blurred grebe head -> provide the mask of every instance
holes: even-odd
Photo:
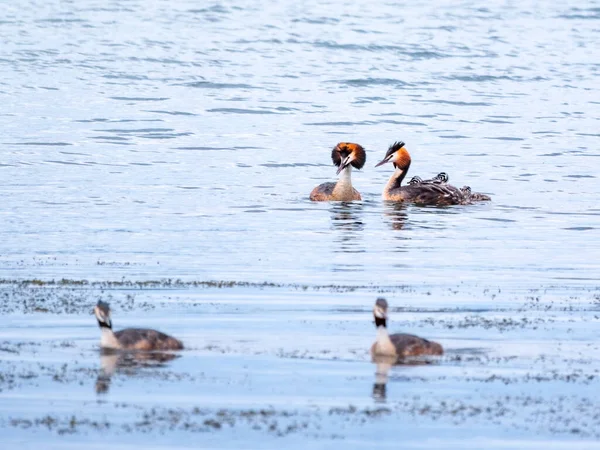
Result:
[[[383,160],[378,163],[375,167],[381,166],[386,163],[392,162],[395,168],[398,168],[407,171],[411,163],[411,159],[410,155],[405,147],[405,142],[397,142],[390,146]]]
[[[334,147],[331,156],[334,164],[338,167],[337,174],[338,174],[351,165],[360,170],[364,165],[366,161],[366,154],[364,148],[360,145],[355,143],[341,142]]]

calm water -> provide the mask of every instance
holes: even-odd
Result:
[[[243,2],[208,3],[188,1],[154,2],[112,1],[8,2],[0,7],[0,156],[0,275],[1,279],[154,280],[269,282],[290,285],[361,287],[350,301],[340,293],[319,296],[310,290],[188,290],[149,302],[169,305],[177,311],[163,323],[203,350],[208,344],[199,334],[204,322],[180,323],[180,318],[208,313],[191,301],[200,295],[199,305],[234,302],[242,315],[258,314],[253,326],[240,320],[240,334],[261,331],[260,310],[280,326],[267,327],[269,337],[286,330],[286,319],[297,325],[284,352],[264,355],[268,337],[257,337],[229,363],[254,365],[256,355],[289,374],[287,352],[313,355],[312,338],[360,367],[345,374],[349,379],[372,378],[373,368],[365,352],[374,330],[360,325],[331,326],[326,320],[340,308],[354,306],[350,324],[368,322],[368,310],[379,286],[407,285],[414,294],[391,300],[399,307],[466,308],[460,314],[486,311],[497,321],[495,307],[526,317],[527,289],[552,290],[547,304],[577,297],[580,317],[556,316],[555,321],[583,321],[581,337],[570,336],[589,350],[592,345],[600,270],[599,89],[600,3],[595,0],[555,6],[545,2],[495,2],[486,7],[472,1],[416,5],[412,2]],[[424,208],[383,204],[380,194],[392,168],[373,168],[392,142],[403,139],[414,158],[409,175],[428,177],[445,170],[454,184],[492,195],[492,203],[448,208]],[[2,301],[13,322],[0,338],[14,344],[25,328],[33,328],[27,342],[49,343],[72,337],[72,355],[84,355],[89,370],[97,370],[96,329],[90,329],[89,306],[105,293],[92,290],[74,295],[80,307],[67,320],[76,323],[65,331],[56,315],[24,314],[26,307],[12,311],[9,302],[31,298],[31,292],[15,292],[9,283]],[[367,165],[352,178],[364,201],[352,204],[313,204],[307,197],[314,185],[336,179],[329,152],[338,141],[358,142],[367,148]],[[432,323],[418,318],[415,331],[441,339],[451,347],[500,349],[481,323],[467,336],[454,336],[437,312]],[[209,349],[172,363],[184,372],[201,356],[210,355],[212,367],[219,367],[218,354]],[[506,358],[525,340],[544,349],[532,329],[514,334]],[[544,338],[558,359],[564,337],[550,325]],[[302,404],[311,404],[312,375],[303,381],[293,379],[282,382],[307,388]],[[338,386],[330,354],[322,369],[331,376],[323,386]],[[362,340],[355,345],[342,340],[337,333],[350,327]],[[219,350],[238,342],[224,330],[215,344]],[[139,324],[143,308],[125,315],[122,325]],[[502,441],[491,421],[482,425],[482,435]],[[266,391],[272,380],[258,377],[247,382]],[[495,299],[486,289],[509,289],[513,294]],[[282,297],[297,306],[269,311]],[[531,368],[539,354],[534,351],[518,364]],[[359,447],[369,439],[339,432]],[[351,404],[354,395],[342,390],[331,393]],[[305,330],[306,313],[320,325]],[[417,377],[443,370],[419,367]],[[119,303],[128,293],[122,290],[112,294]],[[452,391],[459,398],[472,387]],[[446,294],[460,285],[459,295]]]

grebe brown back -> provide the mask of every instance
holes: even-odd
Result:
[[[443,351],[442,346],[438,343],[409,334],[395,334],[389,335],[387,328],[387,320],[388,302],[383,298],[378,298],[374,307],[373,312],[377,329],[377,338],[371,348],[371,354],[373,358],[381,356],[391,356],[399,358],[415,356],[434,355],[442,355]]]
[[[105,302],[99,301],[95,307],[94,312],[101,330],[101,339],[100,344],[103,349],[117,350],[152,351],[162,350],[162,351],[183,349],[182,342],[170,336],[155,330],[147,329],[130,328],[113,332],[109,305]]]
[[[385,187],[383,193],[383,200],[404,202],[405,201],[425,205],[443,205],[470,204],[477,201],[488,201],[492,199],[488,196],[480,193],[472,193],[468,186],[459,189],[447,183],[449,177],[444,171],[431,180],[422,180],[418,177],[413,177],[407,185],[401,185],[409,169],[411,162],[411,158],[403,142],[395,142],[388,150],[383,160],[378,163],[376,167],[392,161],[395,170]]]
[[[310,200],[315,201],[347,201],[362,200],[361,195],[357,190],[353,188],[351,181],[351,173],[352,167],[359,169],[363,167],[366,161],[366,154],[364,148],[358,144],[344,142],[340,142],[333,148],[331,156],[334,164],[338,167],[337,174],[341,174],[337,182],[330,182],[324,183],[314,188],[310,194]]]

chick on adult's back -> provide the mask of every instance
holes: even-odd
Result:
[[[341,142],[334,147],[331,155],[334,165],[338,166],[337,175],[341,174],[337,182],[330,182],[324,183],[314,188],[310,194],[310,200],[315,201],[353,201],[362,199],[360,193],[352,186],[351,177],[352,166],[360,170],[366,162],[366,154],[364,148],[358,144],[353,143]]]

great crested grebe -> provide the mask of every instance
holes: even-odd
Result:
[[[364,166],[366,159],[366,154],[364,148],[358,144],[344,142],[340,142],[333,148],[331,156],[334,164],[338,167],[337,174],[342,173],[337,182],[330,182],[324,183],[314,188],[310,194],[310,200],[315,201],[347,201],[362,200],[361,195],[357,190],[353,188],[351,181],[351,174],[352,166],[360,170]]]
[[[94,312],[101,330],[101,339],[100,344],[103,349],[117,350],[142,351],[153,351],[180,350],[184,348],[182,342],[170,336],[155,330],[147,329],[130,328],[113,332],[109,305],[105,302],[99,301],[95,307]]]
[[[408,334],[395,334],[389,335],[386,327],[387,321],[388,302],[383,298],[378,298],[374,307],[373,312],[377,329],[377,338],[371,348],[371,354],[373,358],[384,356],[391,356],[399,358],[426,355],[443,355],[443,350],[441,344]]]
[[[392,161],[395,170],[385,187],[383,193],[383,200],[404,202],[404,201],[427,205],[443,205],[470,204],[477,201],[490,201],[490,197],[484,194],[470,192],[470,187],[466,186],[460,189],[448,184],[448,176],[444,171],[431,180],[422,180],[418,177],[413,177],[407,185],[401,186],[411,164],[411,159],[410,155],[404,146],[404,142],[395,142],[388,150],[383,160],[378,163],[376,167]]]

